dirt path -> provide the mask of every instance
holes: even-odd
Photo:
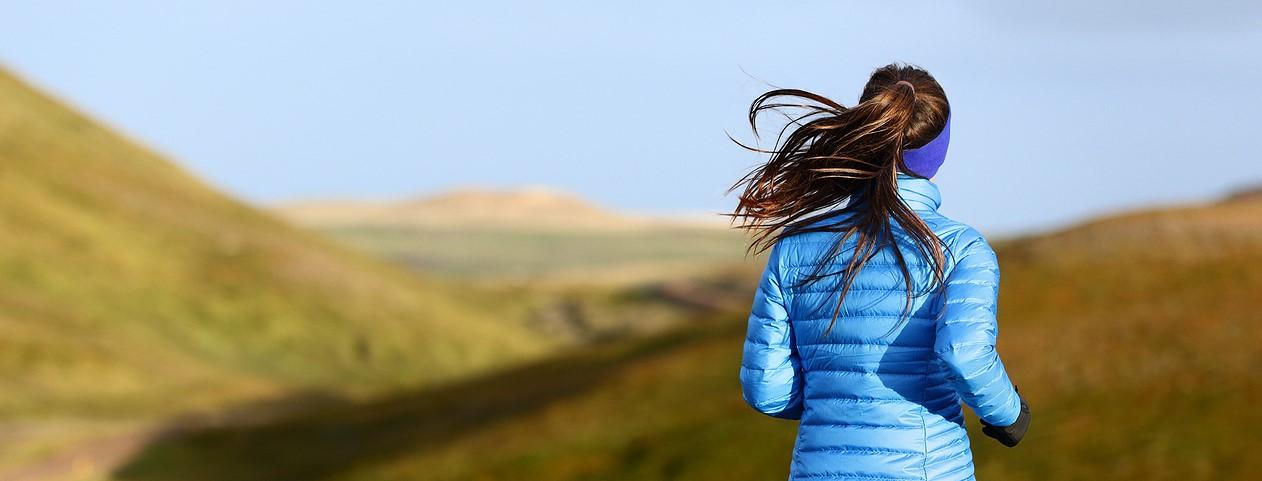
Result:
[[[225,407],[214,413],[191,413],[143,424],[133,424],[115,429],[110,433],[67,444],[48,456],[20,466],[0,467],[0,481],[94,481],[110,478],[110,473],[140,453],[146,446],[166,438],[175,437],[210,428],[263,424],[278,418],[309,410],[347,403],[343,398],[318,391],[296,391],[276,397],[253,399]]]
[[[0,472],[0,481],[45,481],[75,479],[102,479],[107,477],[111,471],[129,459],[150,442],[168,432],[164,430],[152,428],[132,431],[82,442],[68,447],[46,458],[27,465]]]

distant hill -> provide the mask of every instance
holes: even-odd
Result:
[[[74,416],[112,418],[151,417],[302,388],[341,394],[445,381],[541,352],[550,342],[488,310],[469,294],[350,252],[220,194],[166,160],[34,90],[10,74],[0,71],[0,380],[0,423]],[[13,437],[0,435],[1,445]]]
[[[1171,207],[1120,214],[1086,222],[1077,226],[1048,234],[1022,239],[1012,244],[1012,256],[1036,255],[1046,258],[1106,259],[1119,255],[1157,256],[1162,260],[1189,262],[1228,258],[1255,253],[1262,242],[1262,195],[1241,190],[1217,202]]]
[[[404,201],[310,201],[277,206],[275,212],[301,226],[312,228],[357,249],[375,254],[426,275],[501,282],[576,281],[587,284],[640,282],[694,275],[717,264],[741,263],[744,258],[744,234],[730,229],[722,216],[655,216],[624,214],[604,209],[569,194],[542,188],[499,190],[465,189]]]
[[[1255,372],[1262,363],[1262,328],[1255,299],[1262,290],[1262,216],[1255,215],[1258,203],[1230,202],[1117,215],[1052,233],[1002,242],[997,247],[1003,271],[999,349],[1012,376],[1033,408],[1033,422],[1026,440],[1012,450],[978,434],[976,418],[969,419],[979,479],[1028,480],[1183,480],[1252,479],[1262,467],[1262,438],[1252,431],[1262,423],[1262,387]],[[785,479],[796,425],[759,416],[741,402],[736,378],[748,304],[737,301],[729,311],[660,337],[609,345],[449,387],[406,394],[375,402],[331,407],[263,426],[214,429],[156,443],[117,473],[122,479],[141,481],[177,478],[189,481],[295,479],[356,480],[641,480],[732,481]],[[748,296],[753,292],[753,272],[731,285]]]
[[[570,194],[547,188],[535,187],[515,189],[458,189],[430,196],[396,201],[319,200],[285,203],[274,207],[275,212],[299,224],[326,228],[350,226],[399,226],[437,228],[479,229],[624,231],[667,226],[724,227],[720,217],[714,216],[711,222],[699,217],[695,219],[640,216],[617,213],[600,207]]]
[[[1254,184],[1249,186],[1237,189],[1229,194],[1224,200],[1224,202],[1255,202],[1262,201],[1262,184]]]

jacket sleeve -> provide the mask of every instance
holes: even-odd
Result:
[[[742,387],[743,399],[757,411],[773,417],[788,419],[799,419],[802,411],[802,377],[800,360],[797,354],[780,279],[779,245],[771,250],[756,292],[748,323],[739,377]]]
[[[955,389],[964,401],[984,422],[997,426],[1009,426],[1016,422],[1020,413],[1020,399],[1014,388],[995,348],[998,332],[996,316],[999,281],[999,267],[996,255],[985,239],[978,235],[967,243],[959,252],[956,264],[946,279],[944,315],[937,321],[935,351],[946,366]]]

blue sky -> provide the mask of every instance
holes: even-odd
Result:
[[[1262,107],[1262,8],[1247,1],[1186,2],[1158,1],[964,2],[672,2],[649,0],[630,2],[348,2],[315,7],[299,2],[142,2],[33,2],[6,6],[0,20],[0,62],[51,92],[172,157],[218,187],[257,203],[316,197],[398,197],[464,186],[546,185],[577,193],[606,206],[635,211],[719,211],[734,204],[723,190],[758,158],[731,145],[724,132],[751,141],[743,119],[749,100],[772,85],[810,89],[851,104],[872,68],[896,60],[924,65],[946,87],[954,108],[951,154],[939,177],[946,212],[992,233],[1042,229],[1101,213],[1153,204],[1204,200],[1262,180],[1262,160],[1256,152]]]

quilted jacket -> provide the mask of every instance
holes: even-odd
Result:
[[[899,175],[899,195],[947,245],[947,274],[945,291],[928,290],[932,275],[906,234],[896,230],[896,242],[906,256],[917,291],[928,292],[914,297],[909,317],[899,321],[906,308],[906,287],[890,246],[873,258],[856,278],[843,303],[841,314],[828,337],[824,333],[836,306],[840,275],[801,287],[795,284],[822,260],[838,234],[829,232],[802,233],[780,240],[771,250],[752,307],[739,375],[745,401],[760,412],[775,417],[800,420],[789,476],[793,480],[973,480],[972,456],[962,414],[961,400],[985,422],[1000,426],[1012,425],[1019,416],[1020,402],[995,348],[997,333],[996,315],[999,269],[994,251],[976,230],[937,213],[940,197],[937,186],[927,179]],[[842,267],[853,240],[829,271]]]

